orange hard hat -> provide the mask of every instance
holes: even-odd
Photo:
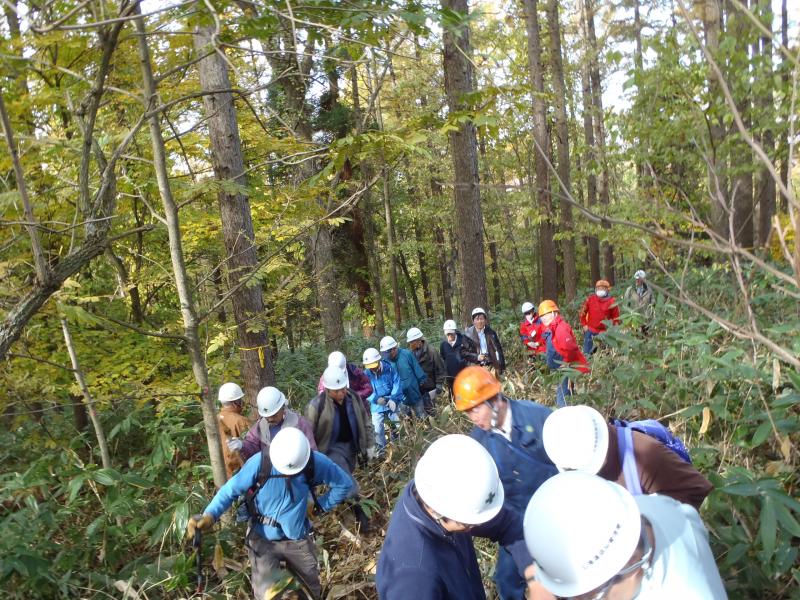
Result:
[[[540,303],[537,311],[540,317],[546,314],[559,311],[557,304],[551,300],[545,300]]]
[[[600,287],[604,287],[608,289],[610,289],[611,285],[610,284],[607,280],[601,279],[601,280],[596,281],[595,288]]]
[[[467,367],[460,372],[455,379],[453,389],[456,409],[460,411],[466,411],[496,396],[501,391],[501,386],[498,380],[485,368],[476,365]]]

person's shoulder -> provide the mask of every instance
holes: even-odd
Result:
[[[535,401],[524,399],[509,399],[509,403],[513,415],[525,416],[526,415],[545,416],[549,415],[553,410],[548,407]]]

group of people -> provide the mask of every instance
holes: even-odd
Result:
[[[498,334],[488,326],[487,311],[475,308],[472,325],[460,333],[454,321],[447,321],[438,353],[417,327],[406,333],[407,349],[389,335],[363,353],[361,369],[338,351],[330,354],[316,394],[302,416],[289,408],[284,393],[270,386],[257,393],[258,420],[252,426],[242,414],[243,390],[233,382],[220,387],[220,429],[229,481],[219,490],[200,516],[190,519],[187,534],[211,527],[238,498],[248,498],[246,545],[252,568],[251,580],[255,597],[261,598],[279,576],[281,562],[291,569],[313,599],[321,594],[315,547],[310,535],[313,515],[329,511],[342,502],[350,505],[363,535],[371,525],[359,502],[359,487],[353,475],[359,458],[363,463],[377,456],[386,444],[385,422],[433,414],[445,387],[449,388],[454,407],[474,424],[469,436],[444,434],[427,448],[393,510],[378,563],[376,585],[382,599],[486,598],[472,537],[485,537],[500,544],[493,578],[500,598],[653,598],[682,593],[688,598],[726,598],[698,509],[713,487],[689,462],[661,440],[618,421],[607,421],[596,409],[582,405],[565,406],[571,389],[568,377],[558,386],[561,394],[556,411],[535,402],[507,398],[499,378],[507,366]],[[552,368],[588,369],[587,359],[554,301],[544,300],[537,308],[525,303],[519,335],[529,352]],[[585,344],[620,317],[600,309],[615,309],[607,282],[600,281],[581,312]],[[325,495],[315,496],[317,486],[326,486]]]

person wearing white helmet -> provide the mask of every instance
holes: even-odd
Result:
[[[573,405],[556,410],[547,417],[542,430],[542,439],[545,451],[560,471],[575,470],[598,475],[603,478],[617,483],[636,493],[656,493],[670,497],[699,509],[703,501],[713,489],[713,485],[696,469],[658,439],[629,427],[621,427],[606,421],[596,409],[585,405]],[[626,474],[633,480],[628,481]]]
[[[525,302],[520,309],[524,317],[519,326],[519,332],[520,338],[526,349],[529,359],[544,355],[546,351],[546,345],[542,337],[544,326],[539,318],[534,305],[530,302]]]
[[[352,481],[348,474],[321,453],[312,450],[305,434],[298,429],[287,427],[275,436],[267,451],[252,456],[238,473],[219,490],[204,510],[202,516],[190,518],[187,529],[187,538],[193,538],[195,530],[208,530],[241,495],[251,498],[253,511],[245,542],[251,565],[251,582],[255,599],[265,598],[268,590],[281,579],[280,562],[283,561],[306,586],[315,600],[321,597],[321,589],[315,546],[310,537],[311,524],[307,516],[307,498],[316,486],[324,485],[328,487],[326,494],[316,497],[315,507],[321,511],[328,512],[347,497],[352,487]]]
[[[292,427],[301,430],[306,436],[313,451],[317,449],[313,431],[310,423],[301,415],[288,407],[286,396],[278,389],[270,385],[261,389],[257,396],[257,410],[260,417],[249,430],[244,438],[240,453],[245,461],[258,452],[269,447],[271,439],[281,430],[286,427]]]
[[[462,369],[471,364],[478,364],[478,350],[474,342],[459,331],[454,320],[450,319],[444,322],[443,327],[445,338],[440,344],[439,351],[445,365],[446,373],[445,383],[451,393],[454,379]]]
[[[399,407],[400,414],[406,416],[412,415],[421,419],[426,416],[420,387],[427,381],[427,376],[410,350],[399,347],[397,341],[391,336],[384,336],[380,342],[380,350],[384,358],[391,362],[399,375],[403,392],[403,400]]]
[[[364,403],[365,408],[369,409],[369,404],[368,399],[373,392],[368,375],[364,371],[354,364],[347,361],[346,356],[340,350],[329,353],[327,366],[334,366],[340,368],[345,373],[348,378],[348,387],[358,395]],[[324,384],[321,375],[320,377],[317,390],[318,394],[324,390]]]
[[[378,563],[376,582],[379,597],[383,600],[484,600],[486,597],[472,537],[484,537],[500,543],[512,553],[520,571],[527,578],[533,574],[532,560],[524,544],[521,514],[504,508],[504,489],[492,457],[479,443],[467,436],[455,434],[443,436],[432,443],[417,463],[413,479],[406,486],[393,512]]]
[[[677,598],[684,600],[719,600],[727,598],[708,540],[708,534],[696,510],[671,498],[654,494],[633,497],[625,488],[594,475],[576,471],[561,473],[549,479],[534,494],[525,512],[524,533],[528,548],[536,564],[535,580],[550,593],[559,598],[642,600]]]
[[[423,403],[426,413],[432,417],[435,413],[434,405],[436,397],[442,394],[446,375],[445,366],[440,354],[429,345],[420,329],[413,327],[407,331],[406,340],[410,349],[425,374],[427,379],[419,386],[423,397]]]
[[[640,321],[640,330],[643,335],[647,334],[649,328],[649,324],[654,315],[655,298],[651,289],[647,284],[645,271],[640,269],[634,275],[634,285],[629,286],[624,295],[624,304],[629,311],[637,314]]]
[[[244,392],[238,384],[232,382],[228,382],[219,387],[218,398],[221,405],[218,415],[223,454],[226,471],[229,478],[244,465],[244,460],[240,454],[243,444],[241,437],[250,429],[250,422],[242,413]]]
[[[497,377],[501,376],[506,367],[504,352],[497,333],[488,325],[488,318],[486,310],[480,307],[476,307],[471,312],[473,324],[465,330],[465,335],[473,340],[478,348],[479,353],[478,357],[480,365],[492,369]]]
[[[363,354],[363,364],[369,377],[373,393],[369,396],[370,410],[376,445],[376,451],[381,456],[386,445],[385,424],[387,420],[397,423],[399,419],[395,411],[403,399],[401,382],[398,374],[392,363],[387,360],[382,359],[380,352],[374,348],[367,348]]]
[[[376,456],[375,437],[371,422],[363,403],[353,391],[347,387],[347,379],[342,370],[335,366],[326,368],[323,374],[324,391],[311,400],[306,409],[306,417],[312,425],[315,439],[320,450],[352,476],[358,459],[365,463]],[[360,524],[362,533],[369,533],[369,521],[358,502],[358,485],[354,479],[351,496],[354,500],[353,511]]]

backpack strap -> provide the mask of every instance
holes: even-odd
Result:
[[[623,426],[624,427],[617,426],[617,435],[619,451],[619,455],[623,473],[628,491],[633,495],[642,495],[642,489],[635,457],[632,436],[632,428]]]
[[[309,458],[302,472],[306,479],[313,502],[315,511],[320,513],[324,512],[319,504],[315,490],[315,462],[314,451],[311,451]]]

